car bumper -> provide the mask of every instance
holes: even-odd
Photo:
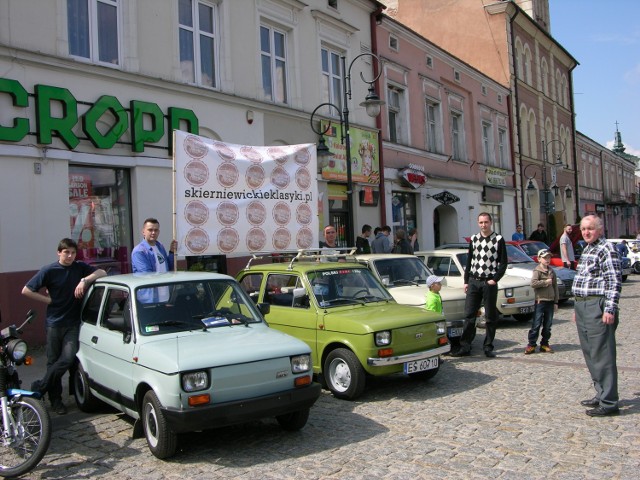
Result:
[[[408,362],[417,361],[448,353],[451,348],[449,344],[425,351],[409,354],[389,357],[381,358],[368,358],[366,363],[370,366],[387,366],[401,364]]]
[[[182,410],[163,407],[162,412],[172,431],[182,433],[196,431],[242,423],[267,417],[272,417],[311,408],[321,393],[321,385],[315,382],[306,387],[294,389],[270,395],[250,399],[198,407],[188,410]]]

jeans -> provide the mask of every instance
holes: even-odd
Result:
[[[493,343],[496,333],[498,318],[498,311],[496,306],[498,289],[497,284],[493,285],[488,284],[485,280],[477,280],[471,277],[469,280],[465,305],[465,317],[462,335],[460,341],[460,351],[464,351],[469,352],[476,333],[476,313],[484,302],[486,326],[485,328],[486,334],[483,346],[485,352],[494,350]]]
[[[46,331],[47,337],[46,353],[47,355],[47,370],[44,377],[41,381],[43,390],[47,392],[51,403],[61,400],[62,396],[62,378],[74,363],[79,347],[79,325],[75,325],[70,327],[47,327]]]
[[[540,329],[542,326],[541,345],[549,345],[549,340],[551,336],[551,329],[554,313],[554,301],[541,301],[535,304],[535,311],[532,326],[528,334],[528,346],[536,346]]]

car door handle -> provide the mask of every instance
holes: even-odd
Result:
[[[98,338],[97,336],[93,336],[91,339],[91,341],[93,344],[97,344],[98,342]]]

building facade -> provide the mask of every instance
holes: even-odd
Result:
[[[523,222],[527,235],[542,222],[553,235],[558,224],[574,221],[578,213],[574,194],[576,182],[573,97],[571,73],[578,63],[550,34],[548,0],[496,1],[460,0],[446,4],[424,0],[399,0],[386,2],[392,16],[509,89],[511,98],[510,133],[515,163],[517,198],[517,222]]]
[[[66,236],[79,241],[79,257],[108,269],[110,273],[129,272],[131,248],[140,241],[141,224],[147,216],[160,219],[162,243],[170,243],[173,228],[172,175],[172,130],[179,129],[226,142],[248,145],[284,145],[317,142],[309,117],[318,105],[341,97],[340,84],[343,73],[331,60],[343,55],[349,61],[371,50],[371,23],[381,4],[369,1],[283,0],[107,0],[69,1],[8,0],[0,3],[0,160],[3,168],[0,197],[5,207],[0,212],[0,307],[5,318],[17,318],[31,306],[18,295],[27,279],[44,264],[55,261],[57,241]],[[342,200],[330,200],[330,189],[345,192],[344,179],[327,179],[318,173],[320,224],[332,221],[331,215],[348,209]],[[377,139],[377,123],[358,105],[367,95],[367,83],[353,81],[350,124]],[[378,208],[354,212],[355,223],[378,224],[380,216]],[[374,74],[371,61],[358,66],[367,76]],[[336,120],[331,111],[324,116]]]
[[[382,62],[382,78],[385,106],[381,116],[384,170],[384,210],[388,224],[394,229],[417,229],[421,248],[433,248],[445,243],[461,242],[477,231],[477,215],[484,210],[492,214],[496,231],[510,235],[515,229],[516,192],[509,134],[509,90],[472,67],[390,17],[382,16],[378,20],[375,49]]]

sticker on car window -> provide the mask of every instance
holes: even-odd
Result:
[[[230,321],[227,318],[223,317],[208,317],[201,320],[205,327],[210,327],[225,326],[230,325]]]
[[[151,325],[145,327],[145,332],[147,333],[158,332],[160,329],[158,325]]]

